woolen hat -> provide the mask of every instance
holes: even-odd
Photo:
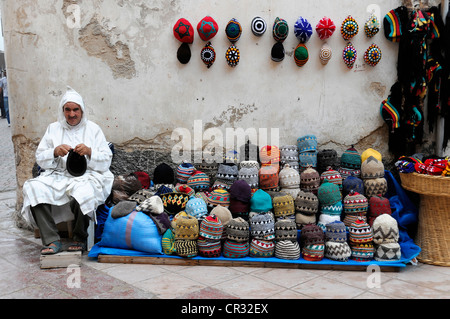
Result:
[[[235,67],[239,64],[240,58],[240,50],[234,45],[230,45],[232,46],[229,46],[225,53],[225,57],[228,65],[231,67]]]
[[[313,31],[311,25],[306,18],[300,17],[296,20],[296,21],[294,25],[294,33],[296,37],[300,42],[301,43],[305,43],[309,40],[312,35]]]
[[[353,145],[352,146],[344,151],[341,157],[340,162],[342,167],[353,169],[360,169],[361,167],[361,156],[357,150],[355,149]]]
[[[350,15],[342,22],[341,29],[341,34],[344,39],[345,40],[349,40],[358,34],[359,30],[359,28],[358,24],[355,19],[351,16]]]
[[[331,241],[339,243],[342,243],[347,242],[347,230],[345,225],[342,221],[338,220],[332,222],[325,225],[326,229],[325,234],[325,240],[327,241]]]
[[[331,183],[326,179],[325,179],[320,186],[319,186],[317,195],[319,202],[319,204],[324,206],[336,204],[338,202],[342,200],[340,191],[338,185]]]
[[[372,156],[380,162],[382,162],[382,156],[380,152],[372,148],[367,148],[369,149],[364,150],[361,155],[361,161],[362,163],[366,161],[368,158]]]
[[[201,59],[205,65],[209,68],[213,65],[216,59],[216,53],[214,48],[211,43],[212,42],[208,42],[202,49],[200,52],[200,55]]]
[[[249,252],[249,242],[247,241],[243,242],[239,242],[232,240],[226,239],[223,245],[223,256],[227,258],[240,258],[248,256]]]
[[[204,41],[207,41],[213,38],[217,33],[219,29],[219,27],[217,23],[212,17],[208,16],[206,16],[199,22],[197,26],[197,30],[201,39]]]
[[[70,174],[75,177],[83,176],[87,169],[87,161],[85,156],[80,155],[77,153],[72,149],[68,152],[66,163],[66,168],[69,173]]]
[[[233,217],[243,217],[244,219],[248,219],[248,217],[250,210],[250,202],[242,202],[242,201],[230,198],[230,204],[228,208],[232,214]]]
[[[146,213],[155,214],[162,214],[164,211],[164,205],[162,200],[160,196],[155,195],[145,200],[136,207],[136,211],[142,211]]]
[[[367,37],[371,38],[377,34],[379,32],[380,28],[380,23],[377,17],[374,13],[372,13],[366,22],[364,26],[364,31]]]
[[[198,255],[198,249],[197,240],[191,240],[177,239],[174,241],[175,251],[176,249],[176,254],[181,257],[190,258],[194,257]]]
[[[304,225],[311,224],[315,224],[316,222],[316,215],[308,215],[299,212],[295,214],[295,220],[298,229],[302,229]]]
[[[176,249],[174,244],[175,240],[173,232],[171,228],[168,228],[164,234],[163,235],[161,241],[161,243],[164,254],[169,255],[175,254],[176,253]]]
[[[199,224],[198,220],[194,217],[186,214],[183,214],[177,218],[176,223],[174,228],[174,232],[175,240],[179,239],[188,240],[194,240],[198,238],[199,234]]]
[[[375,244],[397,243],[399,239],[399,231],[398,224],[395,218],[388,214],[382,214],[375,219],[373,223],[373,240]]]
[[[279,173],[279,186],[282,188],[299,188],[300,184],[300,175],[298,171],[298,170],[291,168],[290,164],[285,164],[282,169]]]
[[[123,217],[128,215],[136,209],[136,203],[137,202],[133,201],[121,200],[123,201],[119,201],[116,205],[115,204],[111,210],[111,217],[115,219],[118,218]]]
[[[195,169],[193,165],[190,163],[184,162],[178,166],[177,169],[176,174],[176,178],[179,183],[186,183],[188,179],[193,173]]]
[[[249,240],[250,236],[249,223],[241,217],[237,217],[230,220],[226,228],[226,234],[228,239],[231,240],[239,242],[245,242]]]
[[[273,36],[275,40],[276,41],[280,43],[284,41],[287,37],[289,33],[289,26],[286,20],[277,17],[274,22],[273,28],[272,30]]]
[[[343,61],[345,64],[349,69],[353,68],[355,62],[357,57],[357,51],[356,49],[351,42],[348,42],[346,46],[344,48],[342,54]]]
[[[303,227],[301,232],[300,235],[300,241],[303,248],[305,245],[312,244],[323,244],[324,242],[324,233],[322,229],[318,226],[315,224],[308,224]]]
[[[384,164],[373,156],[369,156],[361,165],[361,177],[363,180],[366,179],[372,179],[377,178],[384,177],[385,174],[384,169]]]
[[[319,208],[319,202],[317,196],[312,193],[313,192],[308,192],[300,191],[297,196],[294,202],[295,204],[295,211],[306,215],[314,215],[318,212]]]
[[[203,237],[199,237],[197,241],[198,251],[198,255],[204,257],[220,257],[221,255],[221,241],[219,240],[211,240]]]
[[[377,261],[399,261],[401,258],[401,248],[399,244],[397,243],[384,243],[377,245],[376,243],[374,246],[374,253],[373,258]]]
[[[224,228],[222,222],[216,215],[212,214],[207,216],[201,221],[199,231],[199,236],[203,237],[207,239],[216,240],[220,240],[222,237],[223,232]]]
[[[251,188],[255,189],[259,187],[259,166],[257,167],[242,167],[239,169],[238,176],[238,180],[243,180],[247,182]]]
[[[373,196],[380,195],[378,196],[383,196],[386,194],[388,186],[387,185],[387,181],[384,177],[380,177],[380,178],[369,179],[365,179],[363,180],[365,191],[365,196],[370,199]]]
[[[314,169],[317,165],[317,151],[304,151],[299,153],[299,166],[302,168],[306,168],[309,166],[313,167]]]
[[[211,210],[210,215],[215,215],[221,221],[224,228],[227,227],[228,224],[232,219],[233,218],[231,213],[228,208],[220,205],[218,205]]]
[[[340,219],[340,215],[333,215],[322,213],[319,216],[317,223],[317,227],[318,225],[322,230],[324,233],[326,230],[326,225],[335,221],[339,221]]]
[[[179,184],[175,186],[174,189],[175,192],[183,193],[189,196],[189,197],[193,197],[195,194],[195,190],[186,184]]]
[[[280,148],[280,161],[282,165],[287,164],[298,161],[298,146],[296,145],[282,145]]]
[[[230,195],[230,199],[234,199],[247,203],[251,202],[250,201],[252,196],[251,192],[251,188],[249,184],[244,180],[238,180],[234,181],[229,190]]]
[[[280,159],[281,153],[280,155],[280,150],[277,146],[273,145],[266,145],[260,149],[259,154],[260,161],[263,166],[266,165],[276,165],[280,163]]]
[[[185,209],[186,213],[198,219],[199,220],[201,219],[208,214],[207,204],[203,198],[195,197],[191,198],[190,198],[186,205]]]
[[[326,65],[328,63],[332,56],[332,50],[330,46],[326,43],[324,43],[321,48],[319,52],[319,58],[322,65]]]
[[[304,135],[306,136],[299,137],[297,140],[298,147],[299,153],[305,152],[308,151],[316,151],[317,149],[317,145],[318,145],[316,136],[314,135]]]
[[[270,240],[274,239],[274,225],[275,223],[271,213],[260,213],[254,215],[250,217],[250,230],[252,238],[257,238],[266,240]]]
[[[164,212],[160,214],[156,214],[148,213],[144,211],[152,220],[157,228],[159,234],[162,235],[171,227],[171,223],[169,215],[165,212]]]
[[[364,193],[364,184],[362,180],[353,174],[352,175],[345,178],[342,183],[342,194],[344,197],[348,195],[352,190],[362,195],[366,195]]]
[[[343,202],[344,212],[346,214],[363,213],[367,213],[369,207],[369,203],[367,198],[363,195],[356,192],[352,191],[344,198]]]
[[[309,53],[307,48],[305,44],[303,43],[299,43],[295,49],[294,52],[294,61],[298,67],[302,67],[303,66],[308,62],[309,58]]]
[[[165,163],[161,163],[154,169],[153,180],[153,181],[155,185],[162,184],[174,184],[175,178],[174,171],[172,167]]]
[[[322,149],[318,151],[317,156],[317,170],[321,173],[322,173],[330,168],[334,170],[336,170],[339,166],[339,162],[338,158],[337,151],[333,149]]]
[[[267,25],[266,21],[262,18],[258,16],[254,18],[253,19],[251,23],[251,30],[254,35],[260,37],[258,36],[262,36],[265,33],[267,29]]]
[[[325,250],[324,254],[325,258],[326,258],[337,261],[341,261],[345,262],[348,261],[352,253],[351,249],[347,242],[340,242],[329,241],[325,242]]]
[[[271,257],[274,255],[275,245],[273,241],[271,240],[265,240],[257,238],[252,238],[251,243],[250,241],[249,255],[252,257]]]
[[[167,192],[169,193],[161,194],[160,196],[163,202],[164,208],[165,211],[170,215],[174,215],[180,212],[185,210],[187,202],[189,201],[189,195],[185,194],[186,193],[172,192]]]
[[[213,206],[221,205],[223,207],[228,207],[230,203],[230,195],[228,191],[222,188],[217,188],[215,189],[209,193],[208,198],[208,203]]]
[[[385,37],[390,41],[395,42],[399,42],[403,34],[407,28],[409,17],[408,9],[404,5],[399,7],[391,10],[387,13],[383,19],[383,23],[384,33]]]
[[[365,51],[364,58],[365,63],[371,66],[376,66],[380,61],[382,57],[382,52],[378,45],[374,44],[371,44],[367,50]]]
[[[284,60],[285,56],[285,50],[283,44],[280,42],[276,42],[273,46],[271,50],[271,57],[272,61],[276,62],[280,62]]]
[[[128,200],[133,201],[135,201],[138,205],[144,201],[145,200],[155,195],[155,192],[147,189],[141,189],[131,195],[128,199]]]
[[[334,169],[330,166],[328,166],[328,168],[324,171],[322,172],[321,177],[321,182],[322,182],[326,179],[331,183],[332,183],[338,186],[341,191],[342,187],[342,177],[338,171]]]
[[[322,214],[337,216],[335,215],[340,216],[343,210],[343,205],[342,201],[338,201],[337,203],[330,205],[322,205],[320,208],[321,214]]]
[[[237,42],[240,38],[242,33],[242,29],[241,25],[237,19],[233,18],[227,23],[225,30],[226,35],[229,41],[233,43]]]
[[[385,197],[377,195],[373,195],[369,200],[369,207],[367,216],[369,224],[372,228],[374,220],[379,216],[383,214],[386,214],[391,215],[392,211],[389,199]]]
[[[300,189],[303,191],[308,192],[317,193],[318,189],[320,185],[320,175],[317,170],[316,171],[313,167],[309,166],[304,171],[300,173]]]
[[[187,43],[182,43],[180,47],[178,48],[177,53],[177,57],[178,61],[182,64],[187,64],[190,60],[191,56],[192,56],[190,47],[189,46]]]
[[[217,173],[216,177],[216,181],[222,181],[228,185],[229,186],[231,186],[235,180],[237,180],[239,170],[237,165],[232,163],[223,163],[219,164]]]
[[[269,190],[278,188],[279,184],[279,181],[278,166],[269,165],[265,165],[260,168],[259,173],[259,188],[265,190]]]
[[[366,262],[372,260],[374,256],[374,246],[372,242],[368,242],[364,243],[359,243],[361,244],[354,243],[350,243],[351,252],[351,259],[356,260],[354,261]]]
[[[192,188],[195,192],[205,190],[209,188],[210,186],[210,181],[208,175],[201,171],[195,170],[192,175],[188,178],[187,183],[188,186]]]
[[[262,189],[258,189],[253,195],[250,202],[251,205],[250,208],[252,212],[267,212],[272,210],[273,208],[272,199],[270,195]]]
[[[336,28],[336,27],[333,21],[329,18],[325,16],[321,19],[319,21],[317,25],[316,26],[316,31],[318,35],[321,40],[324,40],[332,36]]]
[[[295,214],[295,207],[294,200],[291,195],[282,193],[278,195],[273,197],[272,200],[273,210],[275,218],[290,216]]]
[[[297,242],[297,227],[295,221],[290,219],[279,219],[275,222],[274,226],[275,230],[275,240],[278,241],[282,241],[286,240],[293,241]]]
[[[373,233],[372,229],[362,218],[358,218],[357,220],[352,223],[348,229],[349,231],[349,240],[350,242],[358,244],[362,243],[373,242]]]
[[[277,241],[275,244],[275,249],[274,253],[275,257],[280,258],[278,259],[296,260],[300,258],[300,247],[298,243],[299,242],[288,240],[285,240],[281,241]]]
[[[184,18],[180,18],[175,24],[173,28],[173,32],[176,39],[183,43],[185,43],[192,44],[194,40],[194,29],[190,22],[186,19]]]

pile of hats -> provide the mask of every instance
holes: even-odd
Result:
[[[215,181],[212,187],[213,189],[216,188],[224,188],[225,190],[229,190],[229,189],[235,180],[236,181],[238,177],[238,172],[239,170],[237,165],[233,163],[220,163],[218,167],[218,171],[217,172]]]
[[[291,195],[294,200],[300,191],[300,175],[298,169],[291,168],[290,164],[285,164],[282,169],[279,173],[279,183],[280,191]]]
[[[223,256],[229,258],[239,258],[248,256],[249,252],[249,242],[250,236],[249,223],[241,217],[237,217],[229,221],[226,228],[226,238],[223,244]]]
[[[275,222],[272,212],[265,212],[259,213],[250,214],[250,222],[249,220],[251,239],[249,251],[249,255],[253,257],[272,257],[274,254],[275,245],[274,242],[275,234],[275,230],[274,226]]]
[[[325,244],[325,238],[324,231],[320,227],[315,224],[308,224],[303,227],[300,235],[301,251],[302,256],[305,260],[312,261],[319,261],[324,258]]]
[[[318,144],[316,136],[312,135],[305,135],[297,139],[298,150],[299,154],[299,161],[300,171],[308,167],[317,168],[317,146]]]
[[[295,200],[295,219],[298,229],[302,229],[304,225],[309,224],[315,224],[317,216],[316,216],[319,211],[319,202],[317,196],[312,193],[313,192],[308,192],[300,191],[297,196]]]
[[[372,258],[373,260],[374,252],[373,240],[374,238],[372,229],[364,219],[360,217],[356,221],[352,222],[349,228],[349,237],[351,252],[351,258],[356,261],[370,261]]]
[[[351,255],[351,250],[348,244],[347,239],[347,230],[345,224],[341,221],[337,220],[327,224],[325,234],[325,251],[324,256],[329,259],[339,261],[348,261]]]
[[[275,257],[282,259],[296,260],[300,258],[300,247],[297,240],[297,229],[295,221],[288,219],[280,219],[274,224],[275,232]]]
[[[374,255],[374,259],[378,261],[396,261],[400,260],[401,256],[401,250],[400,246],[398,242],[399,238],[399,234],[398,223],[391,215],[387,214],[382,214],[376,218],[373,223],[373,229]]]
[[[277,190],[279,186],[279,179],[280,151],[278,147],[273,145],[266,145],[260,149],[259,155],[261,163],[261,167],[259,171],[259,188],[265,190]]]
[[[232,214],[228,208],[220,205],[218,205],[212,209],[210,213],[210,215],[214,215],[215,216],[221,221],[223,228],[223,230],[221,234],[221,238],[222,240],[226,239],[226,231],[225,231],[228,224],[233,218]]]
[[[357,150],[356,150],[353,145],[345,151],[343,153],[341,156],[340,163],[339,172],[344,179],[350,176],[354,176],[359,178],[361,173],[361,156]]]
[[[253,194],[259,187],[259,173],[260,165],[258,161],[254,160],[247,160],[239,163],[238,180],[242,180],[246,181],[249,185]]]
[[[200,224],[199,232],[199,236],[197,241],[198,247],[198,255],[205,257],[221,257],[221,241],[224,229],[223,225],[220,219],[214,214],[210,214],[203,219]]]
[[[288,163],[290,167],[298,171],[299,169],[299,165],[298,154],[299,154],[297,145],[284,145],[280,147],[280,163],[283,168]]]
[[[199,225],[198,220],[194,217],[187,214],[187,213],[183,211],[175,215],[172,221],[173,227],[174,242],[174,246],[177,256],[189,258],[194,257],[198,255],[198,249],[197,240],[199,236]]]
[[[325,226],[329,223],[340,220],[343,207],[341,193],[337,184],[334,184],[325,179],[319,187],[317,197],[319,202],[319,206],[320,212],[319,219],[317,225],[324,231],[326,230]]]
[[[379,195],[383,196],[387,191],[387,182],[385,178],[384,165],[382,162],[382,158],[380,152],[370,148],[365,150],[361,156],[362,163],[361,166],[361,178],[364,182],[365,196],[368,198],[375,195]]]
[[[351,224],[361,218],[362,220],[367,221],[367,215],[369,204],[367,198],[363,195],[358,193],[352,190],[344,199],[343,201],[344,217],[343,221],[347,228],[353,225]]]

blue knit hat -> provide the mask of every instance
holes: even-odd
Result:
[[[262,189],[258,189],[253,195],[250,201],[250,208],[252,212],[267,212],[272,210],[273,208],[272,199],[270,195]]]

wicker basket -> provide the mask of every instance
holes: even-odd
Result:
[[[402,187],[410,191],[420,194],[419,221],[416,239],[416,243],[421,249],[418,259],[424,263],[442,266],[450,266],[450,177],[434,176],[415,173],[400,173]]]

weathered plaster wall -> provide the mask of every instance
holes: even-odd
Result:
[[[106,136],[123,155],[141,149],[135,168],[147,168],[166,158],[176,141],[171,140],[172,131],[180,126],[192,131],[195,120],[201,120],[204,128],[280,128],[280,144],[295,144],[298,136],[315,133],[321,147],[335,148],[340,154],[353,143],[358,148],[375,147],[387,158],[387,130],[379,115],[379,103],[387,96],[396,76],[397,45],[387,41],[381,32],[370,40],[364,35],[363,26],[369,15],[368,9],[371,4],[379,5],[381,20],[388,11],[402,4],[399,0],[294,1],[290,0],[238,0],[221,1],[199,0],[130,0],[89,0],[2,0],[2,14],[10,92],[12,129],[16,155],[20,203],[20,187],[30,176],[34,161],[34,151],[48,124],[56,119],[56,109],[67,84],[72,86],[83,95],[87,104],[88,116],[102,127]],[[333,57],[326,67],[321,65],[318,55],[322,42],[315,33],[307,44],[311,60],[303,67],[298,69],[293,60],[293,52],[298,42],[293,33],[293,24],[300,15],[307,18],[313,26],[325,15],[333,19],[338,29],[347,15],[351,15],[359,22],[360,32],[352,42],[358,51],[358,60],[351,71],[341,61],[341,53],[346,43],[337,30],[328,43],[333,48]],[[172,27],[179,18],[185,17],[195,26],[206,14],[214,17],[219,25],[219,34],[211,41],[218,55],[215,64],[208,70],[198,56],[205,43],[196,32],[190,61],[186,66],[179,63],[175,55],[180,44],[173,36]],[[239,19],[243,27],[243,33],[237,45],[241,53],[241,61],[235,69],[227,66],[224,55],[229,44],[223,29],[231,18]],[[275,42],[270,32],[275,17],[285,18],[290,24],[290,34],[285,42],[286,58],[281,64],[270,61],[270,50]],[[372,42],[379,45],[383,53],[382,61],[375,69],[364,64],[362,55]],[[250,23],[254,16],[262,16],[268,22],[268,30],[261,39],[251,34]],[[79,21],[71,19],[78,13],[72,9],[79,9]]]

